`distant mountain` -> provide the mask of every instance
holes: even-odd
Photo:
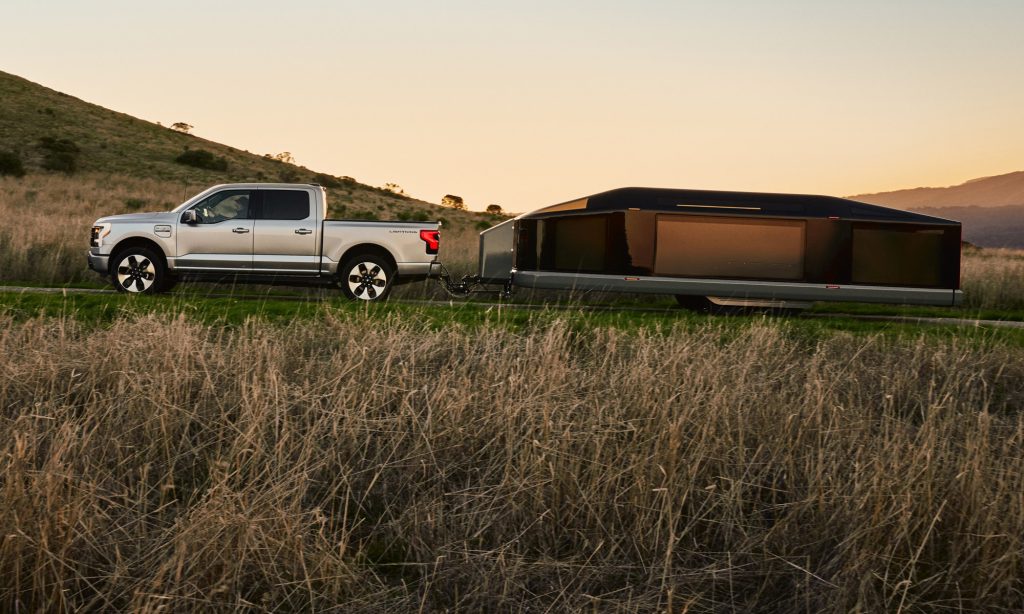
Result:
[[[1009,205],[997,207],[983,207],[977,206],[957,207],[915,208],[914,211],[938,217],[960,221],[963,226],[963,240],[979,246],[988,247],[1002,247],[1024,249],[1024,205]]]
[[[850,196],[853,200],[919,212],[963,222],[963,239],[983,247],[1008,247],[1024,249],[1024,170],[1007,174],[970,180],[960,185],[941,188],[918,188],[879,193]]]
[[[974,179],[959,185],[947,187],[924,187],[877,193],[856,195],[848,198],[860,201],[903,209],[919,209],[925,207],[961,207],[965,206],[994,207],[1013,205],[1024,205],[1024,170],[996,176]]]

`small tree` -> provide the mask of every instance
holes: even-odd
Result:
[[[190,134],[190,131],[194,126],[184,122],[176,122],[169,127],[173,130],[185,134]]]
[[[449,207],[458,210],[465,210],[466,208],[463,198],[456,195],[448,194],[443,197],[441,202],[442,206]]]
[[[277,154],[273,156],[273,159],[285,163],[294,164],[295,160],[290,152],[285,151]]]
[[[398,184],[389,182],[384,184],[383,189],[390,192],[401,195],[405,194],[404,190]]]
[[[503,210],[501,206],[496,204],[490,204],[485,208],[486,213],[493,215],[502,215],[504,214]]]

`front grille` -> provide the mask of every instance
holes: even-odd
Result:
[[[90,238],[90,247],[99,247],[99,234],[102,228],[98,226],[91,227]]]

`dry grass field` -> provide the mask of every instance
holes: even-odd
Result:
[[[548,313],[511,326],[498,315],[486,325],[435,322],[380,309],[323,310],[314,317],[212,321],[179,296],[180,311],[135,309],[98,322],[71,311],[46,317],[20,308],[0,313],[0,611],[261,611],[928,612],[1013,612],[1024,607],[1024,358],[1019,337],[979,329],[939,334],[814,331],[814,323],[771,318],[666,320],[626,329]],[[0,179],[0,280],[55,285],[98,280],[84,265],[87,227],[100,214],[170,208],[185,197],[181,183],[101,175]],[[1003,250],[965,251],[962,281],[969,309],[1024,309],[1024,253]],[[445,229],[442,257],[460,273],[471,271],[476,255],[475,218],[456,214]]]
[[[726,328],[713,319],[699,329],[575,332],[560,319],[513,333],[498,326],[469,331],[456,325],[433,331],[414,320],[378,319],[368,312],[289,325],[209,326],[172,316],[136,316],[92,329],[71,318],[0,320],[0,536],[0,608],[6,611],[123,610],[140,611],[407,611],[836,612],[1018,612],[1024,600],[1024,352],[982,333],[948,341],[837,334],[821,341],[802,340],[772,319]]]

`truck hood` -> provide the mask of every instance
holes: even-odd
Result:
[[[161,222],[169,222],[174,220],[176,216],[173,212],[156,212],[154,213],[137,213],[113,215],[100,218],[95,222],[98,224],[124,222],[130,223]]]

